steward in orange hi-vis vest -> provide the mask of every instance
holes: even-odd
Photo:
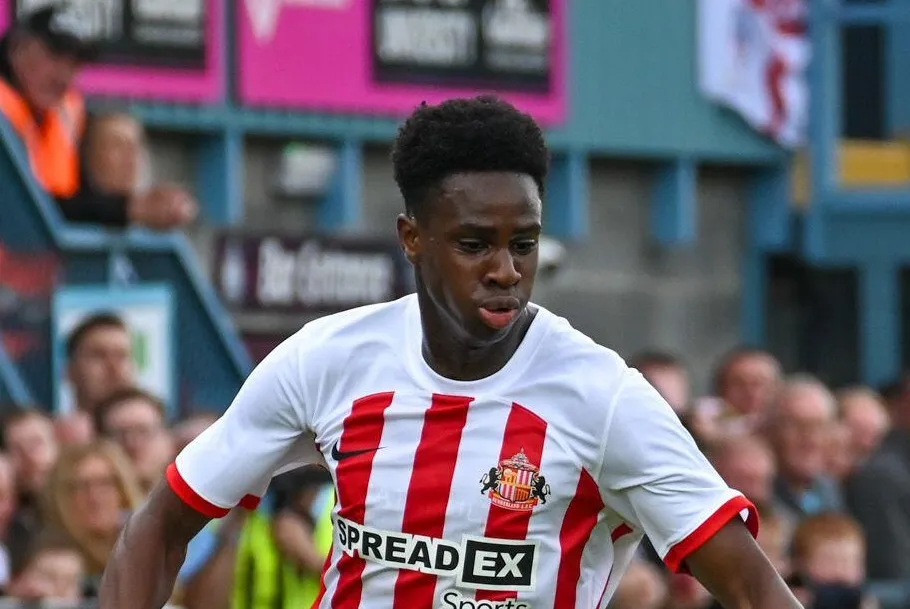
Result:
[[[85,127],[85,109],[82,97],[73,87],[73,82],[80,68],[96,54],[97,49],[89,29],[90,20],[75,5],[64,3],[47,6],[24,16],[16,21],[0,43],[0,110],[21,138],[26,148],[31,167],[39,183],[58,200],[74,197],[80,190],[80,172],[79,143]]]
[[[85,124],[84,102],[80,94],[74,90],[66,91],[61,105],[46,112],[40,121],[24,97],[6,81],[0,79],[0,110],[10,122],[22,139],[27,151],[31,167],[38,181],[49,193],[58,198],[70,198],[78,192],[80,185],[79,143]]]

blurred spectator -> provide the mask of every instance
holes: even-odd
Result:
[[[231,606],[232,588],[237,562],[237,547],[241,530],[249,516],[244,508],[233,509],[225,518],[210,521],[189,544],[186,558],[179,573],[172,602],[186,609],[227,609]]]
[[[826,464],[825,469],[832,478],[840,483],[846,479],[855,469],[859,461],[852,440],[850,429],[841,420],[831,424],[826,443]]]
[[[10,460],[4,455],[0,455],[0,541],[0,578],[0,588],[5,587],[9,582],[11,567],[10,556],[5,541],[8,537],[16,510],[17,500],[14,474]]]
[[[715,468],[729,486],[741,492],[755,504],[761,514],[770,509],[774,498],[774,484],[776,472],[775,460],[771,449],[763,439],[757,436],[732,436],[714,443],[708,451],[708,456]]]
[[[161,479],[168,464],[174,457],[174,444],[166,428],[166,413],[164,405],[158,398],[143,390],[136,388],[130,388],[117,391],[98,405],[94,413],[96,433],[101,437],[113,440],[122,448],[130,460],[143,491],[147,493]]]
[[[811,596],[813,609],[830,609],[850,608],[863,609],[876,606],[873,600],[864,597],[866,546],[863,532],[859,524],[848,516],[836,513],[824,513],[806,518],[795,531],[793,542],[793,560],[794,570],[803,581]]]
[[[92,579],[100,576],[127,516],[140,504],[142,495],[127,458],[114,443],[102,442],[70,447],[63,451],[49,478],[44,507],[47,525],[57,528],[73,539],[85,559],[87,573]]]
[[[327,470],[318,466],[308,466],[277,477],[273,484],[274,535],[278,546],[285,558],[296,564],[299,571],[310,576],[312,588],[318,588],[318,581],[331,541],[331,512],[334,505],[334,489],[331,476]]]
[[[6,537],[6,546],[11,556],[15,558],[23,555],[30,547],[34,538],[40,532],[41,520],[39,509],[39,500],[51,470],[57,460],[58,446],[54,433],[52,420],[40,411],[32,409],[19,411],[7,418],[2,425],[3,444],[8,454],[12,467],[17,490],[18,508]]]
[[[194,439],[217,420],[217,415],[206,413],[200,413],[198,414],[193,414],[174,426],[172,433],[174,444],[175,453],[179,453]]]
[[[806,375],[796,375],[785,382],[773,410],[769,430],[778,461],[778,478],[775,486],[776,506],[794,522],[805,516],[827,511],[839,511],[843,505],[837,483],[827,473],[827,451],[831,428],[835,421],[835,399],[825,385],[813,377]]]
[[[94,436],[94,423],[92,416],[98,404],[111,396],[116,391],[134,386],[136,373],[129,331],[122,319],[112,313],[97,313],[82,321],[69,335],[66,345],[66,352],[68,360],[67,373],[73,392],[75,404],[74,412],[63,417],[59,424],[59,431],[71,443],[82,443],[90,441]]]
[[[21,601],[41,601],[59,604],[77,603],[83,600],[83,582],[86,572],[84,559],[77,546],[62,534],[46,533],[37,540],[7,589],[7,595]]]
[[[757,538],[757,542],[777,571],[785,578],[791,576],[791,563],[789,555],[789,547],[792,532],[787,522],[772,511],[765,511],[761,516],[761,524]]]
[[[237,555],[236,577],[234,588],[234,609],[290,609],[312,605],[319,593],[321,571],[332,543],[333,533],[331,513],[334,506],[334,494],[329,473],[320,467],[309,466],[277,476],[270,487],[267,501],[249,516],[243,528]]]
[[[780,385],[781,371],[779,362],[767,352],[750,348],[738,348],[725,356],[717,367],[714,384],[716,398],[708,398],[696,401],[693,407],[690,423],[694,435],[702,442],[710,443],[722,436],[734,433],[753,433],[759,430],[764,421],[768,408],[775,398]]]
[[[696,579],[688,575],[676,573],[668,575],[668,581],[669,599],[666,605],[666,609],[705,609],[713,604],[711,593]]]
[[[670,354],[656,351],[641,354],[631,360],[630,366],[638,370],[669,404],[681,418],[685,415],[688,409],[690,401],[690,382],[687,370],[680,359]]]
[[[867,568],[869,577],[875,580],[899,580],[910,581],[910,486],[910,378],[905,377],[884,391],[891,417],[893,428],[885,438],[880,448],[845,485],[846,499],[850,511],[863,526],[868,544],[874,551],[868,553]]]
[[[0,42],[0,109],[23,140],[32,169],[39,183],[55,198],[68,198],[76,196],[80,189],[78,143],[84,128],[85,114],[83,97],[73,88],[73,82],[81,66],[94,55],[95,48],[88,35],[88,21],[72,4],[46,6],[16,22]]]
[[[851,449],[857,462],[864,462],[879,446],[890,427],[890,418],[884,402],[879,394],[867,387],[853,387],[840,391],[837,395],[839,410],[841,419],[849,431]]]
[[[58,446],[54,435],[53,424],[50,418],[40,411],[31,409],[16,412],[4,420],[2,427],[3,445],[10,458],[21,499],[26,503],[30,503],[44,487],[48,475],[58,456]]]
[[[143,191],[138,190],[139,161],[144,149],[141,127],[126,115],[120,114],[110,121],[105,118],[87,134],[84,100],[72,84],[82,66],[96,55],[98,45],[90,36],[89,20],[75,3],[64,2],[41,8],[17,21],[0,42],[0,109],[23,140],[33,173],[41,186],[56,199],[64,216],[71,221],[100,223],[120,227],[135,223],[158,229],[168,229],[185,224],[195,217],[198,205],[183,188],[166,184]],[[91,160],[84,164],[80,154],[83,143]],[[91,141],[82,143],[84,134]]]
[[[613,597],[608,605],[608,609],[661,609],[666,601],[668,596],[667,585],[662,574],[654,565],[639,559],[634,559],[626,571]]]
[[[83,144],[84,160],[83,183],[87,188],[81,198],[63,203],[68,219],[72,221],[92,222],[121,228],[131,223],[162,230],[184,226],[195,218],[198,210],[196,202],[182,187],[168,184],[148,188],[145,184],[149,171],[149,158],[143,126],[129,114],[118,112],[93,117],[88,124]]]

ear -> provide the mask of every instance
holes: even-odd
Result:
[[[421,252],[421,243],[417,223],[415,219],[405,214],[400,214],[397,219],[397,230],[400,244],[407,258],[412,264],[416,264]]]

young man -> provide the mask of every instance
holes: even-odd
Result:
[[[548,154],[541,131],[531,118],[495,98],[480,98],[419,107],[401,128],[392,158],[407,212],[397,220],[400,243],[415,269],[417,294],[393,302],[356,309],[312,322],[269,355],[251,375],[224,416],[185,449],[169,469],[168,480],[132,518],[110,562],[101,590],[101,609],[161,607],[168,596],[188,541],[210,518],[222,516],[235,505],[254,506],[273,475],[298,465],[315,440],[334,478],[337,494],[335,542],[323,575],[323,589],[316,606],[325,609],[557,609],[602,607],[609,599],[644,533],[672,569],[689,569],[730,608],[781,609],[799,607],[752,538],[757,528],[755,510],[743,496],[727,487],[696,448],[669,407],[637,372],[550,312],[529,302],[536,272]]]

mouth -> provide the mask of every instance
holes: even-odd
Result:
[[[520,302],[515,297],[501,297],[485,300],[479,308],[481,318],[486,325],[497,330],[501,330],[509,326],[517,317],[520,311]]]

